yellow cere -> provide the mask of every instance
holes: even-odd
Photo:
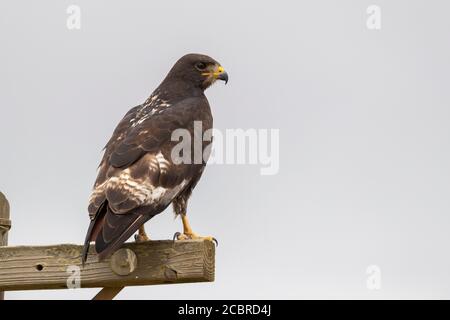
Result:
[[[202,73],[202,75],[207,76],[217,76],[225,71],[223,67],[222,66],[218,66],[215,72],[208,72]]]

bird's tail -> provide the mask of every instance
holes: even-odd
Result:
[[[99,209],[94,219],[91,220],[86,236],[81,256],[82,260],[82,265],[84,266],[87,259],[88,254],[90,247],[90,242],[94,240],[99,232],[99,231],[101,227],[104,222],[105,213],[106,213],[105,207],[107,207],[107,203],[104,203]]]
[[[95,219],[91,221],[87,234],[84,246],[82,257],[83,266],[86,261],[90,243],[91,241],[95,241],[95,250],[100,260],[101,260],[107,257],[116,250],[129,238],[148,220],[153,216],[146,215],[132,211],[124,214],[116,214],[106,205],[104,209],[100,209]]]
[[[87,259],[89,249],[90,245],[90,235],[95,224],[95,220],[92,220],[90,223],[87,233],[82,252],[81,256],[82,262],[82,266],[84,266]]]

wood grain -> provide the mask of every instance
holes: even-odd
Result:
[[[215,245],[210,241],[198,240],[176,241],[167,240],[163,241],[150,241],[139,243],[127,243],[122,247],[132,250],[137,256],[137,265],[134,271],[127,275],[118,275],[111,269],[110,258],[99,262],[96,255],[91,253],[84,267],[81,266],[81,254],[82,246],[69,244],[49,246],[30,246],[4,247],[0,248],[0,291],[44,289],[62,289],[77,286],[76,278],[78,269],[80,277],[78,282],[83,288],[98,287],[120,288],[126,286],[195,282],[209,282],[214,281],[215,264]],[[93,247],[89,252],[94,252]]]

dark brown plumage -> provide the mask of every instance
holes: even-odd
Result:
[[[213,123],[210,107],[203,91],[218,79],[227,81],[228,77],[221,66],[213,59],[205,55],[188,54],[177,61],[161,84],[143,104],[131,109],[120,122],[106,146],[88,208],[91,221],[87,234],[82,258],[84,263],[86,259],[90,241],[95,241],[95,249],[100,259],[106,257],[118,248],[147,221],[162,211],[172,202],[176,214],[182,215],[185,238],[197,237],[190,228],[186,218],[187,202],[205,167],[205,160],[200,163],[187,163],[175,164],[171,156],[172,150],[179,142],[171,140],[172,132],[177,129],[187,129],[193,138],[194,121],[201,121],[203,133],[212,127]],[[210,142],[205,141],[201,147],[206,148]]]

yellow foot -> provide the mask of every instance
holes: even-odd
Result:
[[[214,242],[216,245],[217,246],[218,246],[218,242],[216,238],[209,236],[200,236],[195,233],[184,233],[176,232],[173,239],[176,240],[206,240]]]
[[[135,237],[135,242],[140,243],[138,242],[142,242],[149,241],[150,239],[146,234],[142,235],[144,234],[136,234]]]

